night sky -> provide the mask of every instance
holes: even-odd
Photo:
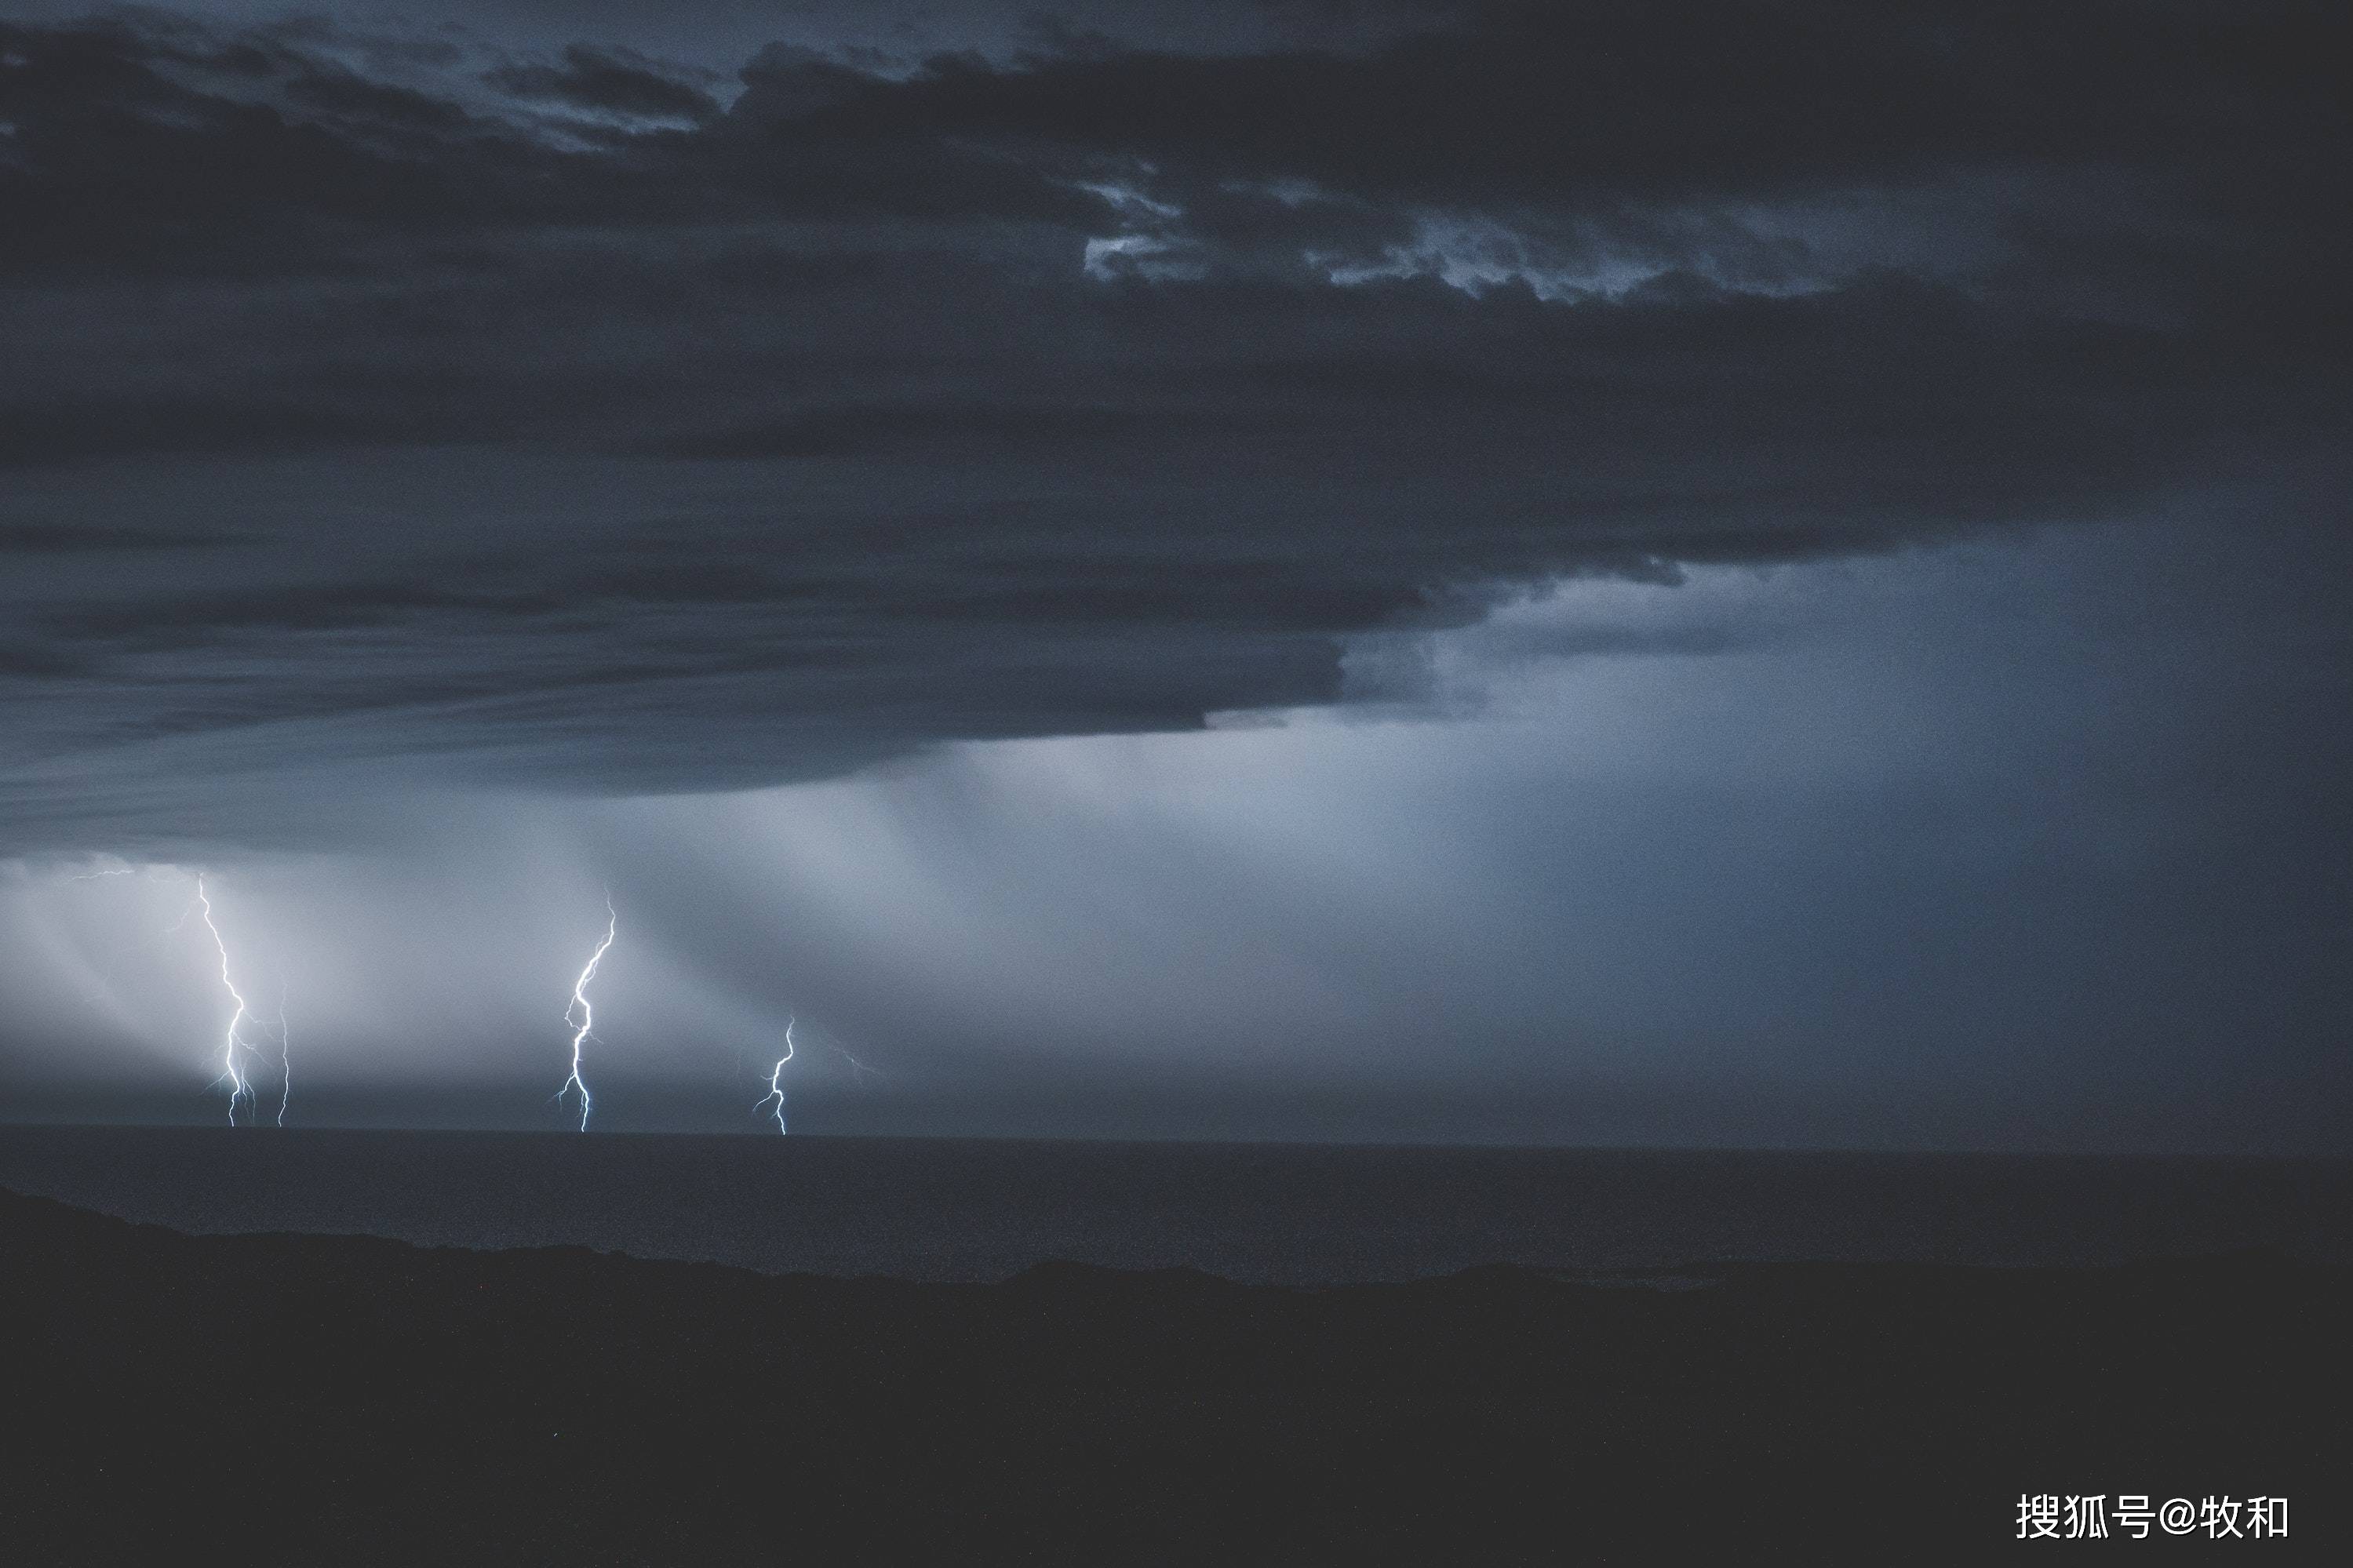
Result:
[[[2343,5],[1729,3],[992,5],[526,1],[118,10],[0,2],[0,1119],[220,1122],[228,989],[192,900],[201,870],[250,1025],[265,1125],[289,1040],[290,1125],[567,1127],[565,1000],[615,909],[586,1060],[599,1129],[767,1130],[756,1104],[791,1018],[793,1131],[2009,1149],[2353,1152],[2353,648],[2349,648],[2353,190]]]

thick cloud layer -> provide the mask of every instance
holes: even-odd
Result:
[[[1477,628],[1359,645],[1350,674],[1361,707],[1189,734],[1019,742],[958,749],[885,775],[788,789],[605,803],[417,794],[349,824],[336,852],[214,864],[209,895],[265,1049],[251,1062],[276,1110],[278,1007],[290,1018],[293,1124],[570,1125],[549,1101],[568,1060],[561,1005],[615,902],[620,939],[599,966],[588,1067],[600,1127],[762,1131],[759,1101],[787,1018],[799,1020],[789,1091],[796,1130],[2342,1151],[2353,1090],[2343,1052],[2348,836],[2327,807],[2353,758],[2336,558],[2242,516],[2243,541],[2160,523],[1841,565],[1696,569],[1682,585],[1588,580],[1507,605]],[[16,1115],[214,1120],[226,994],[209,933],[188,917],[195,868],[95,858],[0,873],[0,1077]]]
[[[1829,0],[1087,7],[558,4],[281,15],[263,0],[100,13],[21,0],[0,26],[0,1075],[21,1114],[200,1117],[220,959],[182,920],[201,864],[263,1006],[288,989],[314,1121],[545,1122],[557,1005],[613,891],[628,921],[608,973],[615,1125],[754,1125],[747,1075],[797,1014],[821,1128],[2341,1149],[2347,836],[2329,809],[2353,726],[2344,605],[2353,135],[2336,74],[2353,21],[2319,2],[1891,6]]]
[[[1035,27],[994,56],[767,48],[733,73],[552,32],[536,50],[449,29],[129,14],[0,29],[0,272],[8,290],[0,382],[0,712],[10,848],[295,830],[281,811],[238,820],[255,776],[344,763],[601,791],[751,784],[829,773],[944,739],[1187,727],[1210,711],[1335,697],[1343,637],[1397,624],[1462,624],[1510,581],[1821,556],[1987,528],[2134,514],[2183,487],[2298,467],[2344,434],[2345,117],[2326,67],[2343,13],[2319,5],[1916,10],[1816,4],[1394,13],[1346,33],[1138,50],[1083,27]]]

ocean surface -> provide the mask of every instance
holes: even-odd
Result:
[[[186,1231],[356,1233],[472,1248],[575,1244],[650,1258],[713,1261],[766,1271],[953,1280],[998,1279],[1050,1258],[1134,1268],[1185,1266],[1243,1281],[1327,1284],[1419,1278],[1499,1262],[1584,1272],[1637,1274],[1722,1260],[1928,1261],[1983,1265],[2079,1265],[2267,1247],[2316,1261],[2353,1262],[2353,1163],[1939,1154],[1671,1152],[841,1138],[0,1126],[0,1186]]]

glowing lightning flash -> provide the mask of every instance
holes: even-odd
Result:
[[[284,985],[281,981],[281,998],[278,1016],[277,1033],[281,1059],[282,1082],[280,1105],[277,1112],[276,1125],[282,1128],[290,1097],[290,1048],[288,1032]]]
[[[608,894],[607,898],[609,928],[576,981],[565,1015],[565,1023],[576,1028],[572,1042],[571,1073],[554,1098],[559,1101],[576,1088],[581,1104],[579,1130],[585,1132],[592,1104],[590,1093],[580,1073],[583,1044],[591,1037],[593,1014],[585,992],[604,955],[613,943],[618,921]]]
[[[216,1082],[227,1081],[231,1087],[228,1112],[229,1125],[235,1126],[238,1100],[251,1101],[254,1093],[239,1062],[239,1051],[253,1049],[241,1037],[240,1028],[248,1014],[248,1005],[231,979],[229,954],[215,919],[201,873],[196,882],[196,900],[205,926],[214,940],[220,960],[222,984],[234,1001],[235,1010],[225,1032],[223,1048],[224,1072]]]
[[[775,1063],[769,1081],[769,1094],[762,1098],[754,1109],[767,1109],[773,1100],[773,1115],[781,1134],[786,1133],[785,1093],[781,1082],[781,1074],[786,1065],[794,1059],[793,1028],[797,1020],[789,1017],[785,1036],[786,1054]]]

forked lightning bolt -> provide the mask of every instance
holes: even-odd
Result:
[[[227,1113],[230,1126],[235,1126],[238,1101],[252,1100],[252,1090],[239,1060],[239,1051],[252,1049],[242,1037],[240,1030],[248,1013],[248,1005],[232,980],[228,950],[214,918],[203,875],[199,874],[196,885],[196,901],[205,926],[213,938],[220,961],[221,982],[235,1004],[235,1010],[225,1032],[223,1048],[224,1070],[219,1079],[232,1086]]]
[[[762,1098],[755,1109],[767,1110],[773,1100],[773,1115],[781,1135],[786,1132],[786,1099],[781,1081],[783,1068],[794,1058],[793,1029],[797,1019],[789,1017],[784,1041],[786,1047],[785,1055],[775,1063],[769,1081],[769,1094]]]
[[[582,1052],[585,1042],[590,1038],[593,1016],[586,993],[601,960],[615,940],[618,920],[607,893],[608,929],[576,981],[564,1017],[567,1025],[575,1027],[570,1075],[553,1098],[559,1101],[567,1094],[576,1089],[580,1099],[580,1131],[586,1131],[592,1105],[591,1094],[581,1075]]]
[[[285,990],[281,982],[281,997],[278,1018],[277,1032],[281,1057],[281,1071],[282,1075],[281,1101],[277,1113],[276,1125],[281,1128],[285,1125],[286,1113],[290,1098],[290,1048],[287,1021]]]

